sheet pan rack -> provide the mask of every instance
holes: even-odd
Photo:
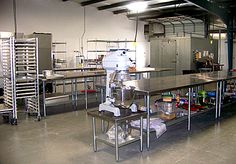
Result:
[[[16,99],[16,94],[14,88],[15,84],[14,69],[14,60],[13,56],[14,52],[14,39],[12,38],[8,39],[2,39],[1,48],[2,51],[1,56],[3,71],[3,79],[4,99],[4,103],[1,107],[0,113],[7,114],[8,114],[8,118],[12,125],[13,124],[17,124],[17,118]]]
[[[12,107],[12,120],[13,118],[12,124],[17,124],[17,114],[16,99],[25,99],[27,112],[30,114],[36,114],[39,121],[40,119],[39,92],[38,66],[38,38],[16,39],[12,36],[11,38],[3,40],[2,49],[3,70],[4,74],[4,101],[6,105]]]

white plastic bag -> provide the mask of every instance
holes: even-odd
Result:
[[[167,131],[166,126],[164,122],[164,121],[159,118],[151,118],[150,121],[150,128],[155,130],[156,132],[156,137],[158,138],[164,133]],[[131,122],[131,126],[140,128],[140,120],[136,120]],[[147,125],[147,120],[145,119],[143,119],[143,129],[146,129]]]
[[[119,126],[117,127],[118,129],[118,142],[120,143],[125,141],[126,135],[124,130]],[[114,125],[107,131],[106,135],[107,134],[110,140],[115,140],[115,125]]]

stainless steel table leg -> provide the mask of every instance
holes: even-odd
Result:
[[[84,85],[85,93],[85,106],[86,110],[88,108],[87,104],[88,106],[88,95],[87,88],[88,90],[87,85],[87,78],[83,79],[85,80],[85,87]]]
[[[115,124],[115,154],[116,152],[115,157],[117,162],[119,159],[119,151],[118,147],[119,149],[118,136],[118,126],[116,121]]]
[[[222,116],[221,115],[221,109],[222,95],[222,85],[223,81],[220,81],[219,84],[219,96],[218,109],[218,117]]]
[[[73,87],[74,89],[73,83],[73,79],[71,79],[71,88],[72,102],[73,106],[74,104],[74,90]]]
[[[219,82],[217,82],[216,85],[216,94],[215,107],[215,117],[217,120],[218,116],[218,107],[219,93]]]
[[[139,80],[139,73],[137,73],[135,77],[135,80]]]
[[[55,94],[57,90],[56,85],[57,87],[56,80],[54,83],[54,92]]]
[[[93,79],[93,89],[95,89],[95,85],[96,77],[92,77]]]
[[[45,93],[46,95],[45,88],[45,81],[43,81],[43,105],[44,117],[46,117],[46,107],[45,100],[46,102],[45,98],[46,100],[46,96]]]
[[[97,147],[96,136],[96,121],[94,117],[92,117],[92,123],[93,137],[93,149],[95,153],[97,151]]]
[[[152,73],[148,72],[147,75],[147,77],[149,80],[151,75],[150,74]]]
[[[191,129],[191,88],[189,88],[188,91],[188,131],[192,130]]]
[[[194,96],[193,98],[194,94],[193,96],[194,92],[194,88],[191,88],[191,101],[192,99],[193,103],[197,103],[195,102],[194,101]]]
[[[65,88],[65,80],[63,78],[63,94],[65,94],[66,93]]]
[[[143,116],[141,116],[140,121],[140,150],[142,153],[143,149]]]
[[[222,81],[222,92],[223,94],[226,90],[226,87],[227,81]]]
[[[144,106],[147,107],[147,98],[148,97],[144,96]]]
[[[77,87],[77,79],[75,79],[75,105],[77,109],[78,98]]]
[[[147,148],[149,151],[150,145],[150,97],[151,96],[147,95],[146,99],[147,107],[146,105],[147,111]]]
[[[97,92],[95,93],[96,97],[96,101],[98,99],[98,95],[97,90],[95,83],[97,83],[98,79],[97,81],[98,77],[93,77],[93,90],[94,90]]]
[[[104,120],[101,120],[101,130],[103,134],[105,132],[104,127]]]
[[[103,91],[105,91],[101,88],[100,90],[101,94],[100,100],[101,98],[101,103],[103,103],[104,102],[103,97],[104,99]]]

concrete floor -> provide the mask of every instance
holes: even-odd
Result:
[[[94,153],[92,149],[91,123],[91,119],[87,116],[85,111],[76,111],[49,116],[39,122],[35,121],[32,117],[28,118],[24,116],[20,119],[18,126],[12,126],[8,124],[0,123],[0,164],[62,164],[73,163],[80,164],[97,163],[95,164],[115,163],[114,148],[108,146],[100,143],[98,145],[98,152]],[[144,146],[144,151],[140,154],[138,142],[134,143],[120,149],[120,163],[131,164],[137,163],[164,164],[172,163],[181,164],[193,164],[197,163],[220,164],[236,164],[236,112],[234,112],[235,107],[231,106],[229,109],[230,112],[226,112],[223,117],[219,122],[215,121],[213,112],[193,118],[191,133],[186,131],[186,122],[169,127],[167,132],[163,136],[157,140],[154,134],[151,134],[151,148],[148,152]]]

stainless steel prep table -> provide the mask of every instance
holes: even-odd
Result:
[[[134,70],[130,70],[129,73],[131,74],[135,74],[137,75],[136,80],[142,79],[141,76],[144,73],[148,73],[148,75],[147,78],[150,78],[150,74],[149,73],[153,72],[160,72],[171,71],[174,69],[170,68],[157,68],[146,67],[142,68],[137,68]],[[104,99],[103,101],[105,85],[107,84],[103,83],[98,83],[100,84],[96,84],[96,87],[100,88],[101,92],[101,103],[103,103]]]
[[[87,110],[88,99],[88,95],[86,87],[87,86],[88,78],[93,77],[106,76],[106,74],[105,70],[101,70],[89,71],[80,72],[74,71],[76,69],[70,68],[66,68],[62,69],[57,69],[57,71],[59,71],[63,70],[65,71],[59,74],[55,74],[46,78],[42,78],[43,84],[43,102],[44,112],[44,116],[46,116],[46,107],[45,100],[51,98],[46,98],[45,87],[46,82],[51,81],[63,80],[63,93],[65,93],[65,80],[71,79],[72,93],[71,93],[73,97],[71,98],[76,100],[75,103],[77,107],[77,79],[80,78],[84,78],[85,85],[84,83],[85,89],[85,102],[86,108]],[[136,70],[133,70],[129,72],[133,74],[137,74],[140,76],[137,78],[141,78],[140,74],[144,73],[157,72],[170,71],[173,69],[169,68],[154,68],[147,67],[143,68],[136,68]],[[83,68],[78,68],[78,70],[81,70]]]
[[[133,73],[137,75],[136,77],[137,81],[139,79],[141,79],[141,75],[144,73],[147,73],[147,78],[150,78],[150,73],[153,72],[158,72],[171,71],[174,69],[170,68],[157,68],[146,67],[142,68],[137,68],[134,70],[130,70],[129,73],[131,74]]]
[[[157,68],[145,67],[143,68],[137,68],[134,70],[129,70],[129,73],[133,74],[131,73],[133,73],[137,75],[138,75],[137,78],[138,79],[142,78],[141,77],[141,74],[144,73],[156,72],[171,71],[174,69],[170,68]],[[106,70],[95,68],[97,67],[83,67],[81,68],[66,68],[54,69],[55,72],[59,72],[72,71],[89,71],[87,70],[91,71],[93,70],[94,71],[104,71]],[[147,76],[150,77],[150,75]]]
[[[59,68],[52,70],[56,72],[72,71],[85,71],[96,70],[99,68],[95,67],[82,67],[78,68],[80,67],[77,67],[73,68]]]
[[[130,86],[134,86],[136,92],[144,94],[146,103],[147,111],[147,147],[149,150],[150,146],[150,142],[149,138],[150,130],[150,96],[152,96],[163,92],[181,89],[184,88],[188,88],[188,97],[189,101],[188,106],[188,130],[190,130],[191,121],[190,118],[190,106],[192,91],[192,87],[194,87],[206,84],[213,83],[217,82],[216,99],[216,118],[220,116],[221,104],[222,86],[222,82],[226,80],[234,79],[236,78],[236,74],[234,73],[222,72],[210,72],[212,73],[193,74],[185,75],[181,75],[165,77],[153,78],[149,79],[135,80],[125,82],[125,85]]]
[[[80,72],[85,71],[97,71],[95,70],[100,71],[104,70],[103,71],[105,70],[101,69],[100,69],[96,67],[72,67],[70,68],[57,68],[53,70],[55,73],[59,73],[60,75],[60,73],[73,71],[73,72],[80,71]],[[93,80],[89,81],[91,82],[94,82],[94,77]],[[83,82],[85,81],[80,81]],[[63,85],[65,84],[64,82]],[[57,83],[56,85],[58,85]]]
[[[92,117],[92,121],[93,141],[93,149],[96,153],[97,149],[97,141],[99,141],[109,145],[115,147],[115,157],[118,162],[119,158],[119,147],[127,145],[136,141],[140,141],[140,151],[144,150],[143,149],[143,117],[147,116],[146,115],[146,112],[141,112],[133,113],[129,110],[125,109],[121,109],[121,116],[117,117],[115,117],[109,112],[100,112],[96,109],[97,110],[87,112],[88,115]],[[133,136],[129,135],[129,136],[125,138],[124,142],[120,143],[118,141],[118,125],[127,121],[131,121],[133,120],[140,120],[140,135],[138,136]],[[106,134],[96,135],[96,118],[100,119],[103,121],[113,122],[115,126],[115,140],[109,139],[107,135]]]
[[[72,100],[75,100],[76,107],[77,105],[77,79],[80,78],[84,78],[85,82],[85,86],[87,86],[87,78],[93,77],[106,76],[105,72],[103,71],[87,71],[85,72],[65,72],[61,74],[55,74],[51,76],[47,77],[44,77],[41,79],[43,83],[43,100],[44,116],[46,116],[46,102],[47,98],[46,97],[45,86],[46,82],[53,81],[62,80],[64,84],[65,79],[66,80],[71,79],[71,84],[72,88],[71,91],[72,96]],[[86,110],[87,108],[87,90],[85,87],[85,92]],[[63,84],[63,88],[66,87]],[[64,90],[65,89],[63,89],[63,93],[65,93]],[[49,97],[48,99],[50,99]]]

